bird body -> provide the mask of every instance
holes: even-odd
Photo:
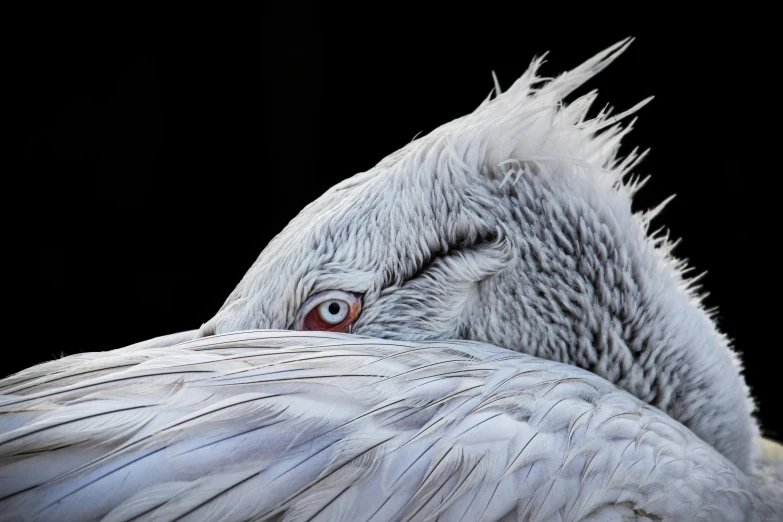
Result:
[[[102,353],[81,354],[33,368],[3,381],[1,411],[4,429],[0,444],[0,512],[38,520],[277,520],[373,520],[514,520],[773,520],[776,506],[767,504],[764,489],[681,424],[601,378],[579,368],[471,341],[398,341],[322,332],[250,331],[199,338],[171,346],[140,345]]]
[[[0,381],[0,520],[269,520],[458,521],[783,520],[783,468],[761,441],[753,401],[738,357],[719,330],[666,237],[649,233],[650,221],[659,210],[632,213],[631,198],[644,182],[629,176],[644,153],[618,158],[619,143],[632,127],[619,124],[646,102],[612,117],[607,109],[588,119],[594,91],[565,104],[566,97],[620,54],[630,42],[624,40],[550,82],[538,77],[539,58],[510,89],[484,101],[473,113],[448,123],[385,158],[374,168],[341,182],[305,208],[265,249],[214,317],[197,329],[108,352],[79,354],[36,366]]]

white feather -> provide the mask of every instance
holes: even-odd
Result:
[[[580,369],[474,342],[398,342],[337,334],[257,331],[220,335],[153,350],[150,360],[58,388],[42,385],[2,399],[0,410],[0,511],[38,520],[251,520],[282,516],[284,520],[428,520],[440,515],[443,520],[495,520],[510,514],[524,520],[608,520],[631,513],[657,520],[772,520],[783,512],[782,502],[677,422],[598,377]],[[135,362],[135,350],[116,350],[103,359],[112,367],[122,358]],[[18,423],[13,418],[43,406],[41,419]],[[150,373],[148,365],[167,377],[163,380],[131,380]],[[63,366],[70,358],[48,364]],[[150,422],[160,415],[166,422]]]

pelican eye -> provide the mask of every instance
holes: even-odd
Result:
[[[339,324],[347,317],[349,306],[347,302],[339,300],[332,300],[321,304],[316,309],[320,319],[331,325]]]
[[[350,332],[353,322],[357,319],[361,309],[361,299],[354,294],[337,290],[330,290],[311,295],[300,308],[291,329],[306,331],[317,331]]]

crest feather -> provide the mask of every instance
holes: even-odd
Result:
[[[427,154],[416,154],[415,148],[428,149],[439,144],[459,163],[476,173],[488,171],[498,176],[502,183],[519,176],[519,169],[538,167],[543,164],[548,171],[587,172],[603,187],[624,188],[621,181],[645,155],[634,151],[625,159],[617,159],[621,140],[633,128],[633,121],[624,128],[620,122],[638,111],[652,100],[652,96],[614,116],[608,106],[589,120],[587,114],[597,96],[594,90],[566,104],[564,98],[606,67],[628,48],[634,39],[628,38],[611,46],[572,70],[552,79],[539,76],[538,72],[546,54],[534,59],[528,69],[503,93],[493,72],[495,98],[491,93],[474,112],[440,127],[425,137],[411,144],[415,155],[424,158]],[[514,162],[518,168],[513,172],[498,168],[509,162]]]

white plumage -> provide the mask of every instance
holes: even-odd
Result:
[[[586,118],[595,92],[565,104],[564,99],[629,45],[621,42],[549,83],[535,76],[540,59],[507,91],[382,160],[376,167],[338,184],[302,211],[263,252],[217,314],[199,329],[108,352],[80,354],[42,364],[0,381],[0,520],[425,520],[464,521],[779,520],[783,517],[782,466],[773,459],[762,460],[755,406],[741,372],[741,363],[705,309],[666,239],[647,233],[655,212],[632,214],[630,197],[643,183],[626,177],[644,154],[617,157],[620,140],[629,132],[616,123],[645,103],[617,115]],[[332,323],[313,321],[309,314],[336,300],[333,318],[349,317],[351,334],[282,331]]]
[[[604,380],[581,369],[475,342],[445,341],[405,342],[317,332],[250,331],[204,338],[165,348],[139,346],[82,356],[66,365],[52,362],[47,373],[25,372],[5,382],[2,415],[18,420],[16,429],[7,429],[0,440],[2,513],[18,512],[42,520],[236,520],[271,519],[284,512],[287,520],[389,521],[394,520],[558,520],[772,520],[773,512],[763,499],[765,492],[681,424]]]

